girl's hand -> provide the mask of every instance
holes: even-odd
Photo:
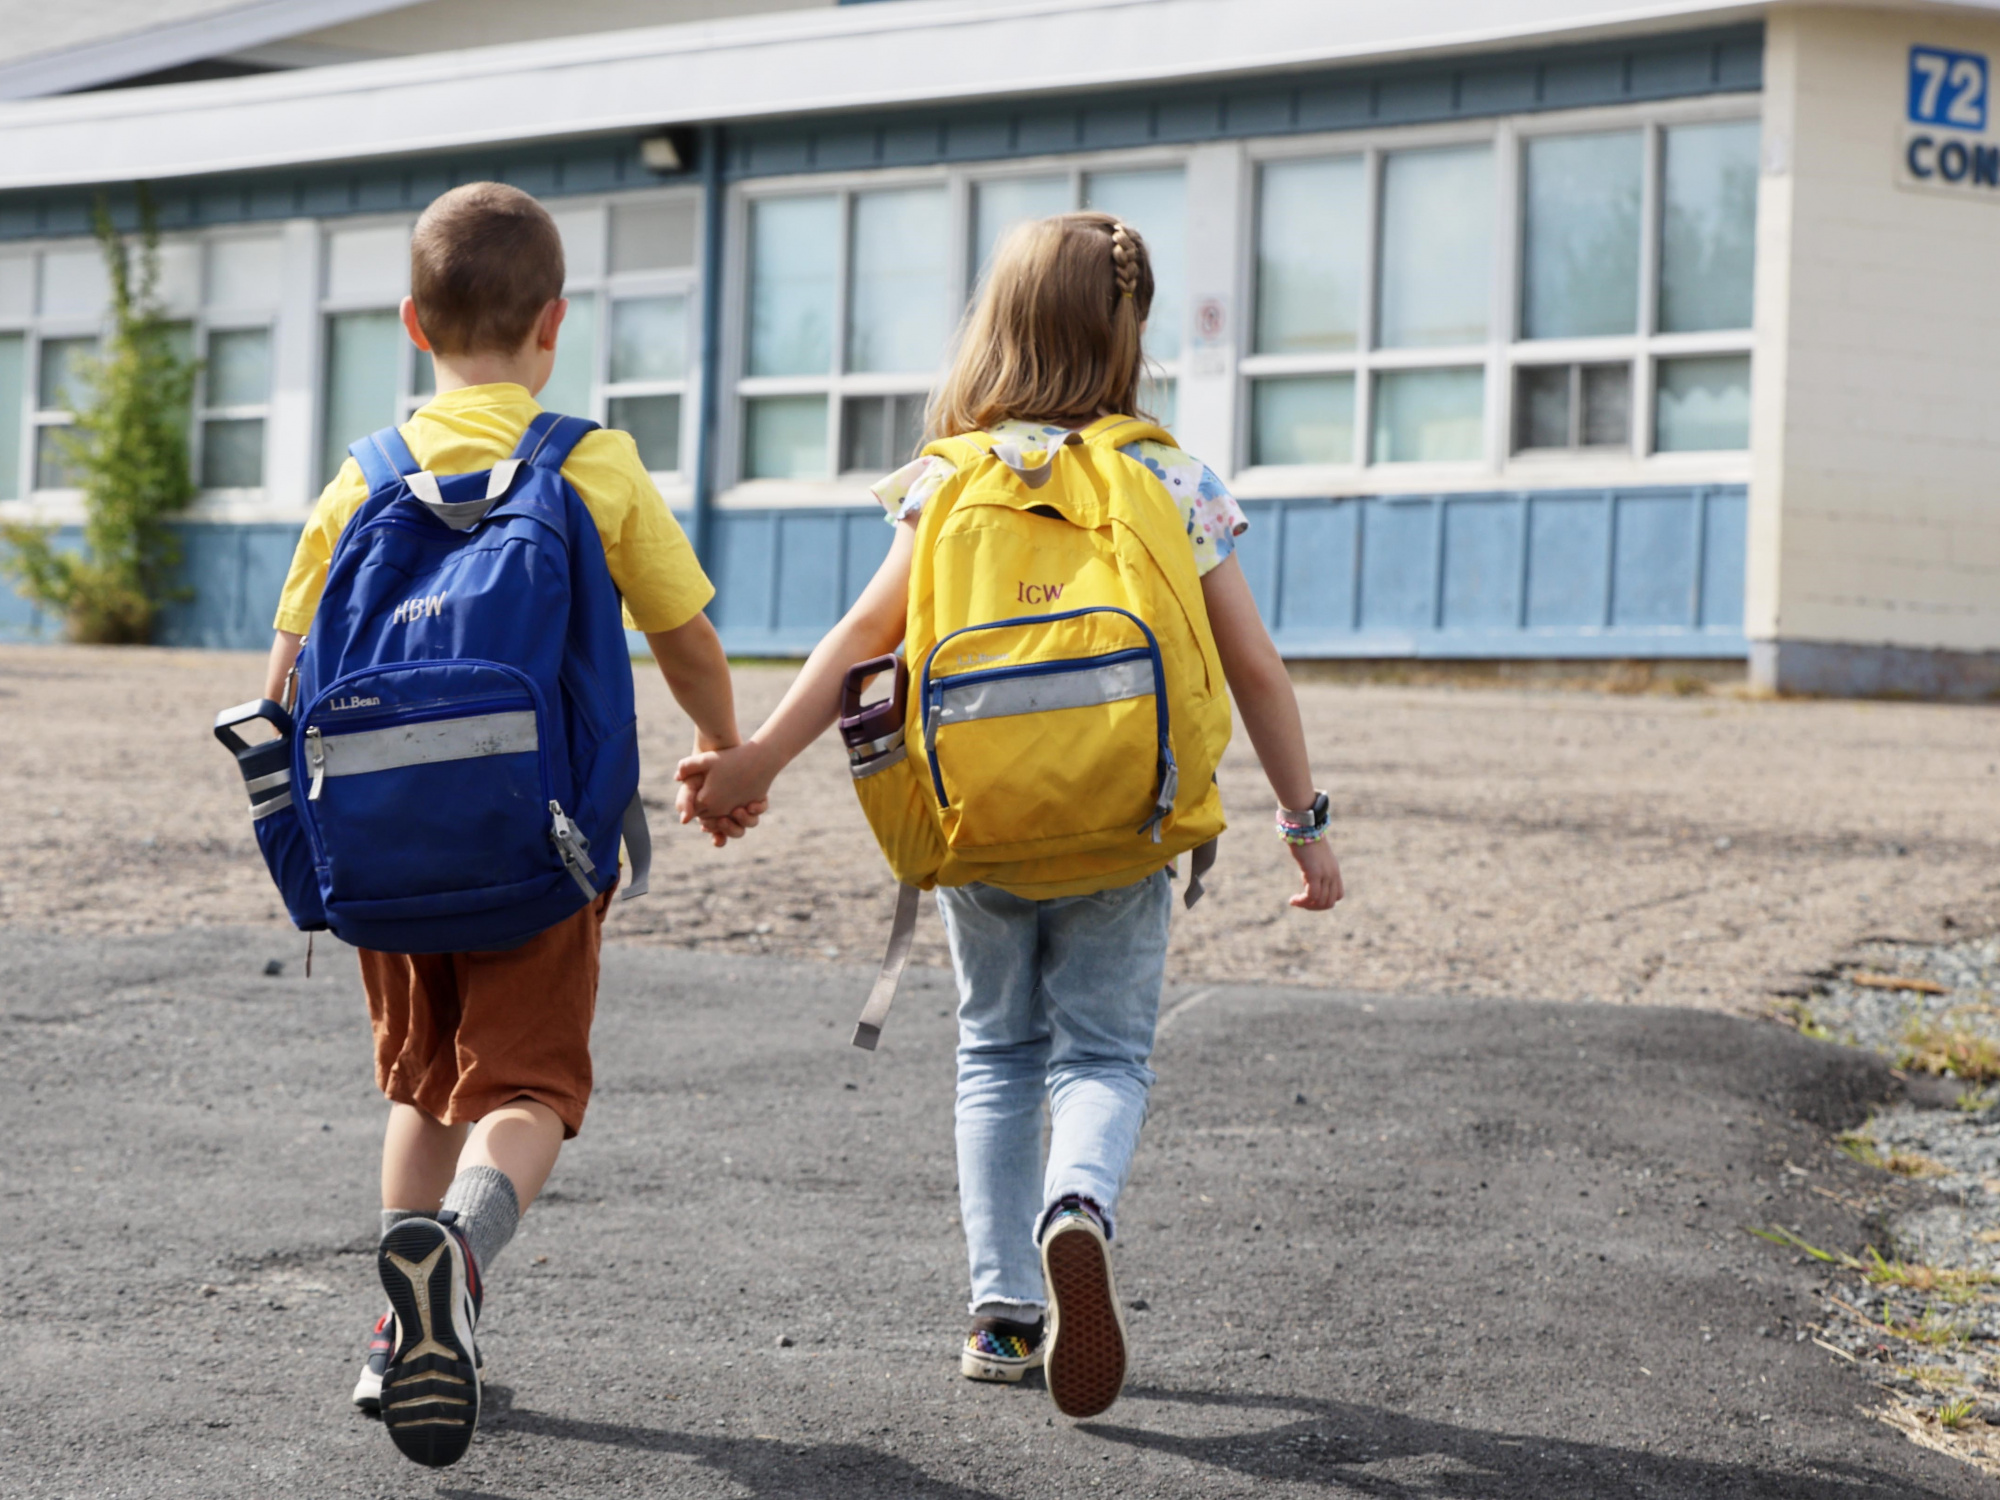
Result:
[[[776,769],[764,748],[754,740],[726,750],[699,752],[680,761],[675,778],[683,784],[677,804],[683,809],[683,821],[696,816],[704,819],[735,816],[738,809],[763,810]]]
[[[1313,911],[1329,910],[1344,896],[1344,890],[1340,870],[1330,842],[1323,838],[1313,843],[1288,846],[1302,873],[1303,885],[1299,893],[1290,898],[1289,904],[1296,908]]]
[[[694,784],[683,782],[677,794],[676,811],[682,825],[698,819],[703,832],[709,836],[715,847],[721,848],[731,839],[740,838],[748,829],[756,826],[768,804],[762,801],[739,807],[725,814],[703,815],[696,809]]]

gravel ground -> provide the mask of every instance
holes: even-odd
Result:
[[[1988,937],[1949,944],[1866,943],[1804,990],[1790,1013],[1802,1032],[1875,1052],[1908,1070],[1911,1096],[1875,1113],[1863,1126],[1840,1137],[1838,1147],[1874,1173],[1876,1181],[1862,1190],[1880,1242],[1859,1256],[1821,1248],[1779,1229],[1775,1237],[1829,1268],[1819,1340],[1893,1395],[1884,1417],[1921,1443],[1940,1448],[2000,1477],[2000,1225],[2000,1095],[1990,1086],[2000,1074],[2000,939]]]
[[[1300,695],[1320,777],[1333,795],[1350,898],[1331,919],[1288,911],[1292,866],[1263,824],[1272,800],[1240,736],[1221,773],[1240,832],[1226,839],[1209,899],[1178,921],[1170,971],[1175,979],[1317,983],[1370,992],[1642,1002],[1755,1012],[1769,991],[1871,937],[1935,940],[1947,919],[1972,932],[2000,928],[2000,765],[1993,707],[1752,701],[1687,682],[1690,696],[1564,691],[1537,685],[1480,688],[1307,682]],[[255,693],[262,664],[247,654],[0,647],[0,800],[22,819],[8,870],[0,874],[0,922],[67,933],[144,933],[210,924],[282,924],[272,888],[255,856],[234,768],[207,732],[215,710]],[[871,960],[885,937],[892,892],[830,736],[781,781],[771,822],[721,854],[682,830],[661,840],[653,897],[618,909],[612,940],[814,959]],[[648,798],[663,823],[685,725],[649,668],[639,673]],[[755,724],[790,680],[788,668],[746,667],[738,676],[745,724]],[[940,927],[932,917],[919,924],[918,963],[943,963]]]

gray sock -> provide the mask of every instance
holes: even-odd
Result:
[[[495,1167],[481,1165],[463,1169],[453,1181],[443,1199],[443,1208],[457,1214],[457,1226],[466,1237],[480,1276],[487,1274],[495,1258],[515,1234],[520,1218],[518,1195],[509,1177]]]
[[[384,1237],[397,1224],[406,1219],[429,1216],[427,1212],[422,1210],[385,1208],[380,1211],[380,1232]]]

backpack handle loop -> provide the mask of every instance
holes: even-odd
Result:
[[[1032,446],[1025,448],[1020,440],[1010,439],[994,443],[990,451],[1030,489],[1039,489],[1048,482],[1056,455],[1063,447],[1083,444],[1083,433],[1073,430],[1066,430],[1047,438],[1045,446],[1040,449],[1039,456],[1030,461],[1027,455],[1035,450]]]

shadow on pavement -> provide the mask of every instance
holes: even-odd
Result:
[[[1296,1412],[1299,1419],[1254,1432],[1194,1437],[1100,1421],[1079,1424],[1078,1432],[1262,1479],[1329,1486],[1349,1493],[1406,1500],[1545,1500],[1552,1495],[1698,1497],[1754,1496],[1785,1500],[1922,1500],[1942,1493],[1849,1463],[1819,1463],[1812,1474],[1785,1474],[1750,1465],[1678,1457],[1635,1448],[1482,1431],[1359,1405],[1289,1396],[1131,1386],[1125,1399]],[[1401,1459],[1443,1460],[1453,1468],[1407,1479],[1369,1471],[1375,1466]]]
[[[482,1416],[482,1430],[505,1431],[641,1451],[685,1455],[722,1474],[752,1495],[828,1495],[848,1483],[866,1483],[869,1492],[893,1495],[900,1500],[1003,1500],[992,1491],[965,1487],[940,1478],[899,1457],[868,1446],[850,1443],[809,1444],[787,1439],[712,1436],[681,1430],[569,1418],[513,1407],[510,1388],[489,1385],[484,1392],[493,1405]],[[450,1500],[506,1500],[510,1498],[477,1490],[439,1490]]]

